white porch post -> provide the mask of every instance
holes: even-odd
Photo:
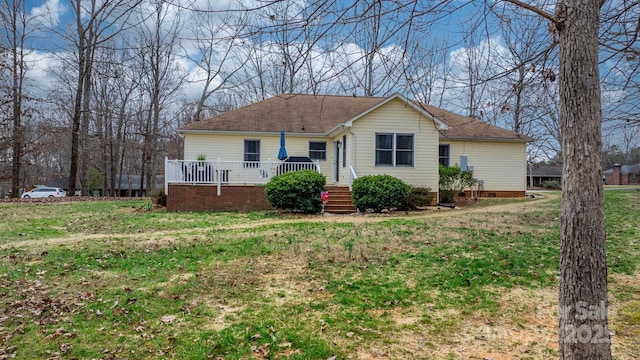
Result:
[[[168,157],[165,156],[164,166],[165,170],[164,172],[165,174],[164,183],[164,187],[165,195],[169,194],[168,193]]]
[[[221,194],[221,170],[220,166],[221,160],[219,157],[216,163],[216,167],[217,189],[217,196],[220,196]]]

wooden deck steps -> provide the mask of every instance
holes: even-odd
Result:
[[[347,214],[357,212],[352,202],[351,198],[351,194],[348,186],[340,186],[330,185],[325,187],[329,194],[329,199],[325,206],[324,211],[328,213],[341,214]]]

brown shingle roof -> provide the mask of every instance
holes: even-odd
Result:
[[[383,97],[363,97],[320,95],[280,95],[179,128],[181,132],[201,131],[218,132],[250,132],[277,133],[283,130],[288,133],[309,134],[326,134],[337,126],[361,115],[388,99]],[[418,105],[450,127],[442,131],[440,137],[454,139],[528,141],[532,139],[498,127],[493,126],[478,120],[456,114],[428,105]]]
[[[298,133],[325,134],[338,125],[353,118],[386,99],[381,97],[361,97],[318,95],[279,95],[229,112],[182,127],[181,131],[201,130],[206,131],[266,132],[279,132],[283,130],[288,133]]]
[[[425,104],[421,104],[424,109],[448,125],[449,129],[441,131],[441,138],[446,139],[484,140],[504,140],[529,142],[534,140],[532,138],[519,134],[509,130],[491,125],[485,122],[457,114]]]
[[[535,164],[532,166],[527,166],[527,176],[532,176],[553,177],[562,177],[562,166],[558,165],[551,165]]]

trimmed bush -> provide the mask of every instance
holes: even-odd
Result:
[[[433,198],[433,194],[430,188],[426,187],[419,187],[411,186],[409,194],[405,200],[399,208],[401,210],[415,210],[420,207],[424,207],[430,205]]]
[[[153,198],[153,203],[159,206],[166,207],[166,204],[167,200],[166,195],[164,189],[161,189],[156,191],[153,195],[152,200]]]
[[[374,212],[380,212],[384,209],[389,209],[401,207],[403,203],[408,196],[410,191],[409,186],[399,179],[389,175],[371,175],[358,178],[353,182],[351,194],[353,203],[357,210],[361,212],[371,210]]]
[[[561,183],[557,181],[545,181],[541,184],[544,189],[553,190],[561,190]]]
[[[322,211],[321,193],[324,189],[326,182],[325,176],[313,170],[300,170],[302,171],[289,172],[275,176],[266,184],[265,189],[268,200],[273,207],[277,209],[306,213],[318,213]]]

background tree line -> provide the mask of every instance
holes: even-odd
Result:
[[[360,0],[355,2],[282,0],[242,1],[196,1],[138,0],[86,1],[74,0],[28,3],[24,0],[1,0],[1,70],[0,195],[17,196],[25,186],[45,183],[55,177],[68,177],[70,185],[89,193],[88,170],[92,167],[105,176],[102,185],[105,195],[114,195],[118,174],[136,174],[152,189],[157,187],[156,175],[161,175],[163,157],[181,157],[181,140],[174,130],[188,123],[282,93],[340,94],[362,96],[385,96],[395,92],[531,136],[537,140],[529,149],[530,160],[548,159],[559,153],[561,135],[558,124],[557,61],[557,35],[545,18],[508,2],[455,4],[445,1]],[[611,132],[611,145],[619,145],[621,123],[638,124],[637,45],[633,21],[638,5],[611,3],[602,16],[602,61],[606,130]]]

